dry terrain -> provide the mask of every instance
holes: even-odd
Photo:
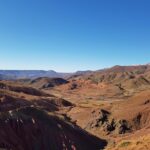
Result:
[[[0,148],[16,150],[32,150],[42,149],[46,150],[53,149],[86,150],[96,150],[100,149],[113,150],[122,150],[126,149],[131,150],[149,150],[150,144],[150,65],[141,65],[137,66],[117,66],[107,69],[91,72],[92,71],[75,74],[64,79],[60,78],[54,78],[42,77],[35,79],[2,80],[0,82],[0,120],[1,124],[0,131]]]

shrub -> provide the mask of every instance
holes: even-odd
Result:
[[[126,147],[130,145],[132,143],[128,141],[121,143],[120,147]]]

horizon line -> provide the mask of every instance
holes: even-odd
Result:
[[[58,71],[54,69],[49,69],[51,70],[47,69],[1,69],[0,67],[0,71],[51,71],[59,73],[73,73],[81,71],[96,71],[106,69],[112,68],[116,66],[124,67],[135,66],[145,66],[150,65],[150,63],[146,63],[148,64],[139,64],[125,65],[115,65],[107,67],[105,67],[97,69],[87,69],[72,71]]]

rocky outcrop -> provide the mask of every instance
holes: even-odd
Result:
[[[98,115],[96,114],[95,116],[95,113],[98,113],[94,111],[93,114],[93,118],[88,124],[86,128],[88,129],[93,128],[97,128],[98,130],[98,128],[105,132],[107,134],[113,133],[118,134],[124,134],[131,131],[132,130],[131,126],[129,122],[125,120],[117,120],[112,117],[110,112],[107,111],[103,109],[101,109],[98,114]]]

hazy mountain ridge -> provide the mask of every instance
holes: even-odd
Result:
[[[109,68],[102,69],[95,71],[88,70],[82,71],[77,71],[72,73],[62,72],[57,72],[53,70],[47,70],[49,71],[43,70],[0,70],[0,78],[1,80],[16,79],[21,79],[26,78],[33,79],[41,77],[58,78],[68,78],[76,76],[80,76],[89,74],[98,73],[102,73],[119,72],[125,72],[134,71],[138,71],[140,70],[142,72],[149,71],[150,69],[150,65],[149,63],[145,65],[127,66],[121,66],[117,65],[113,67]]]
[[[7,80],[11,79],[9,80],[18,79],[24,79],[26,78],[33,79],[41,77],[57,78],[66,78],[70,77],[74,75],[82,75],[90,72],[92,71],[78,71],[74,73],[64,73],[58,72],[51,70],[46,71],[44,70],[0,70],[0,79],[3,80]]]
[[[66,73],[59,73],[52,70],[47,71],[41,70],[0,70],[0,79],[12,79],[27,78],[31,78],[46,77],[60,77],[62,78],[66,76],[68,74]]]

